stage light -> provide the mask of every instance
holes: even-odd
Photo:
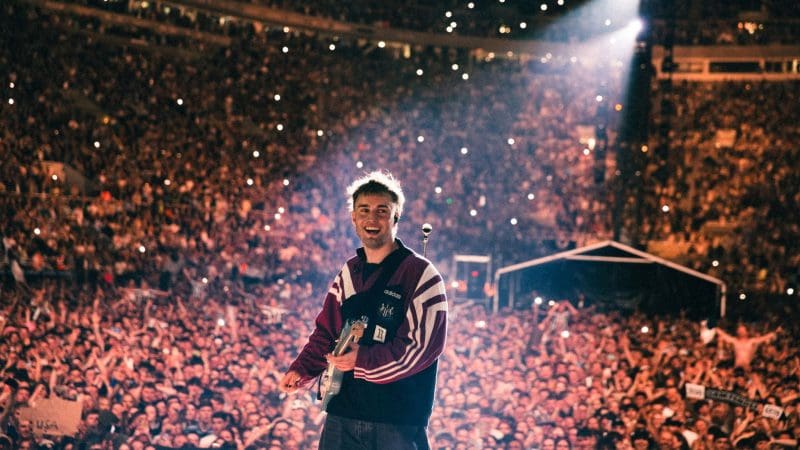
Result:
[[[98,149],[100,148],[100,145],[99,141],[94,141],[93,146]]]
[[[146,250],[145,246],[141,245],[138,247],[138,251],[143,254],[144,252],[145,254]]]
[[[510,220],[511,225],[517,225],[518,221],[517,218],[513,217]]]
[[[169,179],[165,179],[164,182],[163,182],[165,186],[170,186],[171,184],[171,180]]]
[[[666,204],[661,207],[662,212],[667,213],[671,210],[670,209],[669,205],[666,205]]]
[[[469,74],[467,73],[463,73],[461,77],[462,77],[462,79],[466,81],[467,80],[469,79]]]
[[[718,260],[713,260],[712,262],[712,266],[714,267],[718,267],[720,264]]]
[[[527,199],[530,200],[534,200],[535,198],[535,194],[533,193],[528,193],[527,195]]]
[[[270,225],[264,225],[263,229],[265,230],[263,231],[270,231],[271,229]]]
[[[787,289],[786,291],[787,295],[793,295],[795,291],[794,288],[790,288],[792,287],[788,288]]]
[[[548,302],[548,306],[552,307],[553,306],[557,303],[553,300],[549,300]]]
[[[746,294],[744,293],[740,293],[739,298],[742,301],[746,300]]]
[[[601,102],[602,102],[604,98],[603,97],[602,95],[597,95],[595,98],[596,102],[600,103]]]
[[[454,64],[451,65],[451,69],[454,71],[458,70],[459,66],[459,65],[454,63]]]
[[[260,152],[258,150],[254,150],[252,153],[252,155],[254,158],[258,158],[260,156]]]
[[[385,41],[379,41],[378,43],[378,47],[381,48],[385,48],[386,44]]]
[[[10,105],[14,105],[15,102],[13,98],[9,98],[8,103]]]
[[[33,231],[35,235],[39,236],[41,233],[41,232],[40,228],[36,227]]]
[[[642,326],[641,329],[641,333],[646,334],[650,331],[648,326]]]
[[[278,210],[279,213],[282,214],[285,212],[285,208],[283,207],[279,207]]]
[[[475,6],[474,2],[469,2],[467,5],[468,9],[474,9]]]
[[[515,139],[513,138],[508,138],[507,143],[510,145],[514,145],[515,143]]]
[[[445,13],[445,17],[448,18],[452,17],[452,12],[450,11],[446,11]]]
[[[282,49],[282,53],[284,53],[285,54],[289,52],[289,48],[287,46],[283,46]]]
[[[436,186],[434,190],[436,194],[441,194],[442,192],[442,187],[438,186]]]
[[[590,154],[590,150],[588,148],[584,148],[583,150],[583,154],[588,156]]]
[[[420,135],[417,137],[417,141],[420,143],[423,143],[425,139],[424,136]]]
[[[318,137],[322,137],[324,135],[324,131],[320,129],[318,130],[317,130],[316,134]]]
[[[468,149],[467,147],[463,147],[460,149],[460,153],[463,155],[467,155],[468,153]]]
[[[182,98],[178,98],[176,101],[177,105],[182,106],[184,102]]]
[[[457,22],[453,21],[451,22],[450,22],[449,26],[454,29],[457,28]]]
[[[525,22],[521,22],[519,25],[520,28],[522,29],[526,29],[527,27],[527,23]]]
[[[540,10],[543,11],[547,11],[548,7],[546,3],[545,5],[544,3],[540,5]]]
[[[279,124],[276,125],[276,129],[279,131],[283,131],[284,129],[284,125],[279,123]]]
[[[540,305],[544,302],[543,301],[542,297],[538,296],[536,298],[535,296],[534,302],[536,305]]]
[[[275,94],[273,98],[274,98],[275,101],[280,101],[281,99],[281,98],[280,94]]]
[[[54,175],[51,175],[51,179],[54,181],[58,181],[58,176],[56,174],[52,174]]]
[[[642,145],[641,148],[641,152],[643,153],[647,153],[649,149],[648,145]]]
[[[361,161],[357,161],[356,163],[356,167],[360,169],[363,168],[363,162]]]
[[[288,26],[284,26],[283,28],[283,32],[288,34],[290,32],[290,28]]]
[[[334,51],[336,48],[335,44],[332,43],[329,45],[329,49],[330,51]]]
[[[14,82],[10,82],[9,84],[9,88],[13,89],[15,88],[15,84]]]
[[[275,220],[280,220],[282,216],[281,215],[280,213],[275,213],[274,216]]]
[[[246,183],[248,186],[252,186],[254,184],[254,180],[252,178],[248,178],[246,179]]]
[[[208,282],[208,278],[206,277],[204,277],[201,279],[202,283],[207,284]]]
[[[285,178],[283,181],[283,184],[284,186],[288,186],[290,184],[290,180]]]
[[[420,68],[416,70],[416,73],[418,76],[422,76],[424,72],[421,68]]]
[[[453,28],[449,26],[446,28],[446,32],[448,33],[452,33],[453,29]]]
[[[477,210],[473,209],[472,208],[469,212],[470,216],[475,217],[477,214]]]

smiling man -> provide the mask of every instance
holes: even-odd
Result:
[[[427,425],[432,409],[435,389],[438,358],[444,349],[447,323],[447,304],[443,279],[430,262],[403,245],[396,235],[405,200],[399,184],[389,173],[373,172],[353,183],[348,190],[352,224],[363,246],[345,264],[334,280],[307,343],[280,383],[281,389],[289,393],[307,385],[331,364],[343,373],[341,389],[327,404],[327,415],[319,449],[428,449]],[[330,354],[346,322],[358,320],[367,325],[357,345],[351,345],[349,351],[339,356]]]

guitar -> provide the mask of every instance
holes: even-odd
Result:
[[[334,364],[329,364],[327,368],[320,377],[319,388],[319,397],[322,401],[322,409],[325,410],[331,398],[338,394],[341,388],[343,376],[343,372],[335,368]],[[335,356],[340,356],[345,353],[351,342],[356,344],[362,336],[366,327],[365,321],[360,320],[352,322],[348,320],[345,324],[335,347],[332,353]]]

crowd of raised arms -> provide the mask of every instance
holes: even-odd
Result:
[[[671,173],[657,177],[655,159],[644,167],[639,195],[620,194],[612,168],[601,184],[593,178],[594,157],[578,130],[593,126],[599,108],[609,108],[611,128],[620,120],[613,106],[623,101],[624,74],[612,61],[552,59],[550,70],[513,60],[476,60],[461,51],[414,49],[409,59],[392,49],[278,29],[228,28],[231,46],[170,41],[142,30],[116,28],[79,17],[50,13],[13,1],[0,6],[0,43],[0,213],[3,225],[0,358],[3,374],[1,448],[177,448],[186,445],[238,448],[313,448],[318,438],[321,411],[311,392],[289,397],[277,395],[277,381],[308,334],[332,273],[357,245],[349,224],[342,187],[365,170],[387,168],[403,180],[408,200],[398,236],[417,249],[420,224],[430,222],[435,230],[427,252],[445,274],[454,252],[489,254],[500,263],[516,262],[612,236],[616,213],[629,244],[682,247],[681,262],[726,280],[732,288],[782,293],[796,286],[800,262],[798,216],[798,103],[798,82],[683,83],[675,85]],[[712,331],[680,317],[624,316],[559,300],[534,322],[532,310],[488,314],[481,305],[453,305],[447,350],[440,363],[438,398],[430,426],[434,448],[718,448],[789,444],[800,436],[796,397],[799,365],[796,327],[777,324],[797,310],[781,310],[741,329],[731,320]],[[26,405],[54,395],[84,404],[80,433],[68,438],[33,436],[32,425],[14,414]],[[686,399],[683,388],[688,381],[784,407],[780,420],[724,402]],[[715,129],[737,131],[731,148],[718,148]],[[118,34],[145,37],[146,46],[119,45]],[[358,22],[344,10],[324,14]]]

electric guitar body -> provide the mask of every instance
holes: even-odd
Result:
[[[319,397],[322,401],[322,409],[325,410],[332,397],[338,394],[341,388],[343,377],[343,372],[337,369],[330,363],[324,373],[321,375],[319,387]],[[356,343],[362,337],[367,324],[362,320],[352,321],[348,320],[345,324],[335,347],[332,353],[335,356],[340,356],[346,353],[351,343]]]

